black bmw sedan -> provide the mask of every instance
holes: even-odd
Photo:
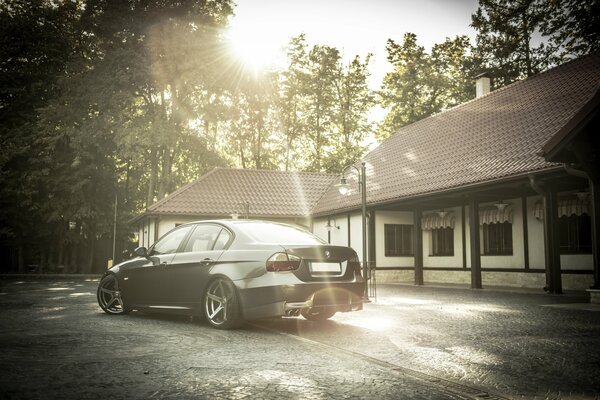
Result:
[[[211,220],[180,225],[165,235],[150,248],[140,247],[135,250],[138,257],[114,266],[103,275],[97,291],[99,306],[108,314],[123,314],[133,310],[169,311],[202,316],[215,328],[228,329],[237,327],[245,320],[283,316],[302,316],[310,320],[325,320],[339,312],[361,310],[363,306],[361,297],[365,284],[357,254],[351,248],[329,245],[305,230],[286,224],[254,220]]]

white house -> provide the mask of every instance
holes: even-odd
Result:
[[[599,160],[597,126],[600,54],[593,54],[492,92],[481,90],[476,99],[402,128],[394,135],[364,157],[366,167],[367,259],[375,269],[378,282],[466,283],[475,289],[493,285],[544,288],[553,293],[561,293],[563,289],[600,288],[598,260]],[[148,208],[146,212],[131,222],[139,228],[140,244],[148,245],[177,224],[197,219],[228,218],[235,214],[246,217],[286,221],[308,227],[331,244],[350,245],[362,256],[362,201],[358,183],[358,168],[350,168],[343,173],[350,186],[349,194],[341,195],[338,190],[339,175],[217,168]],[[488,76],[482,75],[478,88],[489,88]]]
[[[490,284],[545,288],[559,294],[563,289],[583,289],[598,284],[598,265],[592,254],[598,250],[598,236],[592,237],[592,207],[599,201],[593,190],[593,174],[577,168],[590,170],[598,166],[597,123],[600,54],[593,54],[492,92],[449,110],[404,127],[365,157],[367,191],[369,261],[376,264],[377,282],[411,281],[419,284],[435,282],[469,283],[476,289]],[[350,245],[360,252],[362,237],[358,170],[352,167],[344,174],[352,189],[348,195],[341,195],[335,186],[331,186],[312,211],[314,232],[336,244]],[[571,166],[545,160],[543,149],[547,143],[581,131],[589,133],[581,136],[586,152],[569,158],[578,165]],[[335,228],[328,233],[325,227],[333,222]]]
[[[257,218],[290,223],[310,228],[311,224],[310,212],[324,192],[336,179],[338,175],[317,173],[215,168],[195,181],[183,187],[150,206],[146,211],[128,222],[137,229],[139,245],[148,247],[164,234],[179,224],[199,220],[227,218]]]

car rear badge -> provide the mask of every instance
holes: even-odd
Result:
[[[330,251],[326,250],[325,252],[325,256],[328,260],[330,257]]]

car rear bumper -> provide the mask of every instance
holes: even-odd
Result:
[[[305,283],[294,285],[271,286],[255,288],[238,288],[240,294],[243,314],[245,319],[255,319],[289,315],[297,315],[302,308],[324,308],[341,312],[357,311],[363,309],[362,295],[364,291],[364,282],[337,283]]]

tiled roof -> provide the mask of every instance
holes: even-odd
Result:
[[[463,186],[503,179],[541,170],[550,169],[558,165],[546,161],[539,154],[544,144],[555,134],[561,130],[594,95],[599,87],[600,71],[600,53],[583,57],[527,79],[494,91],[487,95],[404,127],[364,157],[367,168],[367,201],[369,205],[454,189]],[[312,211],[314,215],[321,215],[328,212],[358,208],[361,203],[355,170],[351,168],[346,173],[351,189],[350,195],[342,196],[334,186],[330,187]]]
[[[250,216],[255,217],[306,217],[330,184],[335,180],[338,175],[315,173],[215,168],[194,182],[183,187],[148,208],[146,214],[208,215],[212,216],[229,215],[233,213],[243,215],[247,203]]]

